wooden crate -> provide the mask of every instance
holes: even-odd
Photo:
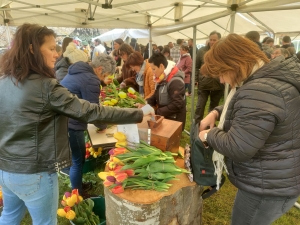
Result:
[[[174,153],[178,153],[180,142],[182,130],[182,124],[181,122],[165,119],[163,119],[160,126],[156,127],[158,128],[151,129],[151,140],[150,144],[162,150],[163,151],[170,151]],[[144,117],[143,122],[138,124],[139,135],[141,140],[148,142],[148,122],[146,121],[150,120],[150,117]]]

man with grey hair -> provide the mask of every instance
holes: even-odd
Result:
[[[92,103],[99,104],[100,87],[101,81],[107,84],[112,81],[106,78],[115,72],[116,64],[113,58],[105,54],[100,54],[93,57],[91,65],[85,62],[80,61],[75,63],[69,67],[68,73],[60,83],[72,93],[78,96],[78,98],[86,100]],[[72,153],[72,165],[70,168],[69,173],[72,189],[78,189],[80,194],[85,198],[90,196],[86,193],[91,187],[92,183],[82,183],[82,169],[84,161],[85,149],[84,132],[87,128],[87,124],[70,118],[68,126],[69,130],[69,140]],[[95,124],[99,129],[104,129],[107,127],[102,124]]]
[[[216,31],[212,31],[209,36],[208,44],[198,50],[196,58],[196,81],[198,84],[198,101],[196,106],[195,117],[195,122],[198,123],[203,119],[205,107],[209,96],[210,98],[210,102],[209,111],[212,111],[215,107],[219,105],[219,102],[224,93],[224,85],[220,83],[218,79],[207,77],[200,74],[200,69],[204,62],[204,56],[207,51],[209,51],[212,46],[221,38],[221,34]]]

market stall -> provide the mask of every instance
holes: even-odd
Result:
[[[121,192],[116,188],[117,182],[109,186],[105,187],[106,223],[111,225],[132,224],[140,223],[152,225],[157,224],[201,224],[202,200],[201,195],[204,188],[190,181],[185,173],[178,173],[175,177],[166,184],[168,188],[163,191],[159,190],[158,186],[148,186],[137,190],[134,188],[125,188]],[[143,122],[136,125],[138,132],[138,140],[143,142],[143,148],[147,147],[147,143],[151,144],[148,148],[158,149],[162,154],[167,152],[172,155],[170,160],[176,162],[176,168],[184,168],[184,163],[183,159],[177,156],[180,147],[179,142],[181,135],[182,123],[162,118],[157,120],[155,126],[151,122],[151,117],[149,116],[144,118]],[[96,132],[97,128],[93,125],[89,125],[88,130],[91,143],[94,148],[110,145],[119,141],[123,141],[121,136],[117,141],[111,134],[113,132],[130,130],[130,134],[135,133],[134,129],[134,125],[130,125],[128,130],[125,125],[119,126],[114,126],[100,133]],[[104,177],[106,183],[116,179],[109,175],[114,172],[117,160],[112,160],[112,155],[106,169],[106,177]],[[136,176],[132,176],[133,180],[142,175],[137,172],[139,168],[131,167],[125,163],[126,167],[134,168]],[[156,161],[162,166],[162,170],[168,165],[167,161]],[[121,146],[116,151],[123,151]],[[122,162],[127,162],[127,159],[122,158]],[[149,172],[149,176],[154,176],[155,174]],[[181,147],[181,155],[184,154]],[[127,182],[121,179],[120,182]],[[128,183],[122,186],[128,186]]]

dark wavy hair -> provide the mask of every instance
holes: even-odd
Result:
[[[26,78],[32,73],[36,73],[48,77],[55,78],[54,72],[53,68],[49,68],[44,61],[43,56],[39,48],[44,44],[46,36],[51,36],[56,37],[54,31],[45,27],[35,24],[30,24],[26,23],[20,26],[19,26],[15,34],[13,42],[11,49],[7,50],[1,58],[0,63],[0,74],[5,77],[8,76],[14,77],[16,80],[16,85],[21,82]],[[30,48],[32,48],[32,53],[30,49]]]

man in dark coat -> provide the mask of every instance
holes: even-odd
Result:
[[[198,52],[197,51],[196,62],[196,79],[198,82],[198,100],[195,113],[195,121],[198,122],[202,120],[203,119],[205,107],[209,96],[210,98],[210,102],[209,111],[213,110],[215,107],[219,105],[219,102],[224,93],[224,85],[220,83],[220,81],[216,79],[208,77],[202,76],[199,71],[204,62],[204,56],[207,51],[213,46],[213,44],[221,38],[221,34],[215,31],[214,31],[210,33],[209,38],[209,42],[207,46],[200,48]]]

